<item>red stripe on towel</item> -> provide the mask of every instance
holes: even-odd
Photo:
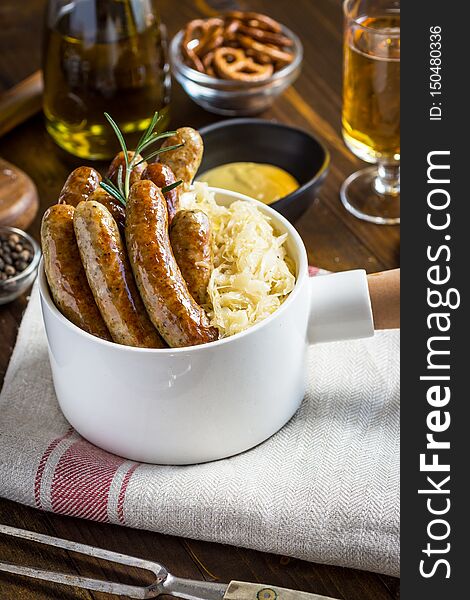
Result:
[[[55,470],[51,488],[51,502],[53,512],[90,519],[103,522],[108,521],[107,507],[110,487],[117,470],[126,461],[119,457],[108,453],[94,446],[82,438],[71,446],[60,459]]]
[[[43,509],[41,502],[40,496],[42,480],[44,472],[45,467],[47,463],[49,456],[61,441],[69,437],[74,433],[74,429],[70,426],[66,433],[60,437],[53,439],[48,446],[42,456],[37,469],[35,477],[35,487],[34,491],[36,507],[40,509]]]

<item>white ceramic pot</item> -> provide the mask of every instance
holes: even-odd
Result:
[[[71,323],[57,310],[50,296],[42,263],[39,275],[40,294],[55,389],[60,406],[66,418],[81,435],[99,447],[127,458],[145,462],[167,464],[190,464],[223,458],[246,450],[269,438],[290,419],[301,403],[305,390],[306,354],[309,343],[369,336],[373,334],[373,323],[365,271],[353,271],[309,279],[306,251],[300,236],[291,224],[278,213],[266,206],[239,194],[215,189],[217,202],[226,205],[239,198],[256,203],[280,232],[288,232],[288,253],[296,261],[297,284],[286,301],[273,315],[243,333],[205,345],[176,349],[140,349],[107,342],[86,333]]]

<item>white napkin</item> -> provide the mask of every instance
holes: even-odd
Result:
[[[38,294],[36,285],[21,326],[0,399],[0,496],[46,510],[170,534],[252,548],[313,561],[397,575],[399,571],[399,335],[397,331],[379,332],[373,339],[316,346],[309,351],[309,390],[298,413],[282,430],[257,448],[232,458],[202,465],[179,467],[155,466],[127,461],[96,448],[79,436],[62,417],[53,388]]]

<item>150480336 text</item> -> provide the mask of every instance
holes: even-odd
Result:
[[[442,65],[442,30],[440,25],[430,27],[429,56],[429,92],[432,99],[432,103],[429,109],[429,119],[432,121],[440,121],[442,118],[442,77],[441,73]]]

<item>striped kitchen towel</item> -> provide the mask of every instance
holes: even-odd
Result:
[[[282,430],[260,446],[235,457],[201,465],[172,467],[136,463],[102,451],[79,436],[68,424],[59,409],[54,392],[37,289],[33,287],[0,397],[0,496],[44,510],[192,538],[219,542],[297,557],[303,559],[397,575],[399,566],[399,332],[381,332],[371,339],[315,346],[310,350],[308,391],[300,410]]]

